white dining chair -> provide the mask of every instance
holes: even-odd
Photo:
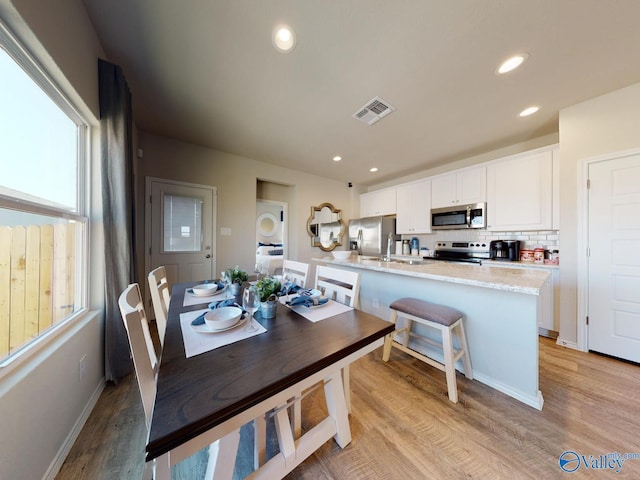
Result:
[[[143,406],[147,431],[149,428],[155,399],[157,372],[159,365],[152,339],[138,283],[133,283],[128,286],[120,296],[118,302],[128,338]],[[210,445],[208,449],[209,456],[205,478],[207,480],[220,476],[224,478],[231,478],[234,466],[234,461],[217,461],[220,455],[220,459],[237,450],[237,443],[239,439],[239,433],[232,433]],[[146,480],[156,477],[154,471],[157,466],[154,462],[146,462],[142,478]],[[170,469],[170,465],[161,465],[165,472]]]
[[[309,264],[297,261],[287,259],[283,259],[283,275],[287,272],[295,284],[303,288],[306,286],[307,277],[309,268]]]
[[[161,347],[164,345],[164,339],[166,328],[168,312],[171,295],[170,285],[167,280],[166,270],[164,266],[160,266],[150,272],[148,276],[148,282],[150,290],[152,303],[155,315],[156,325]]]
[[[360,273],[340,269],[321,265],[316,268],[314,287],[319,290],[324,290],[324,295],[329,298],[354,308],[358,308],[359,304]]]
[[[146,426],[149,427],[155,398],[156,386],[156,376],[158,365],[158,361],[153,343],[138,284],[134,283],[128,286],[120,296],[118,303],[128,338],[134,365],[137,380],[143,405]]]
[[[359,273],[321,265],[316,267],[314,288],[322,291],[326,297],[338,302],[357,309],[359,305],[360,273]],[[298,401],[293,404],[292,417],[292,423],[295,437],[298,437],[301,432],[301,402]],[[342,375],[346,405],[350,414],[351,411],[349,366],[342,369]],[[312,388],[317,388],[320,384]]]

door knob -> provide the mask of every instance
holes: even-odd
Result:
[[[211,258],[211,254],[208,254],[204,257],[208,259]]]

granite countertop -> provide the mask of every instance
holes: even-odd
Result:
[[[332,257],[315,258],[314,261],[340,266],[341,265],[356,268],[441,281],[534,295],[539,295],[540,289],[550,275],[549,271],[541,269],[525,268],[510,268],[502,265],[498,266],[493,266],[489,264],[478,265],[472,264],[460,264],[448,262],[415,259],[423,263],[413,265],[405,263],[380,261],[366,257],[352,256],[346,260],[337,260]],[[402,257],[397,257],[402,261]]]

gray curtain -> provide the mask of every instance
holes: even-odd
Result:
[[[116,382],[132,372],[133,368],[129,353],[129,346],[126,332],[118,307],[118,298],[124,289],[137,278],[135,267],[135,230],[132,141],[132,118],[131,95],[121,68],[103,60],[99,60],[99,96],[100,112],[103,218],[105,246],[105,380]]]

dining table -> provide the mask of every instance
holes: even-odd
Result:
[[[305,307],[290,307],[282,302],[278,304],[274,319],[264,319],[257,311],[252,320],[260,330],[230,343],[205,351],[187,354],[185,339],[187,335],[192,336],[190,319],[208,307],[210,298],[194,299],[189,292],[196,282],[173,285],[162,353],[158,370],[155,402],[148,433],[145,461],[153,467],[155,479],[170,480],[172,466],[206,447],[210,449],[209,468],[213,469],[212,478],[232,478],[235,459],[238,449],[241,427],[250,422],[263,422],[268,414],[274,417],[277,432],[279,452],[266,461],[263,454],[250,478],[282,478],[329,440],[334,439],[342,449],[352,441],[341,371],[353,362],[383,345],[384,337],[392,333],[395,327],[389,322],[360,310],[331,304],[332,300],[312,312],[315,316],[306,315]],[[295,433],[289,414],[291,402],[300,400],[306,391],[319,384],[324,388],[327,416],[302,434]],[[195,332],[205,341],[214,340],[217,333]],[[241,305],[241,295],[233,299]],[[318,314],[325,308],[326,318]]]

